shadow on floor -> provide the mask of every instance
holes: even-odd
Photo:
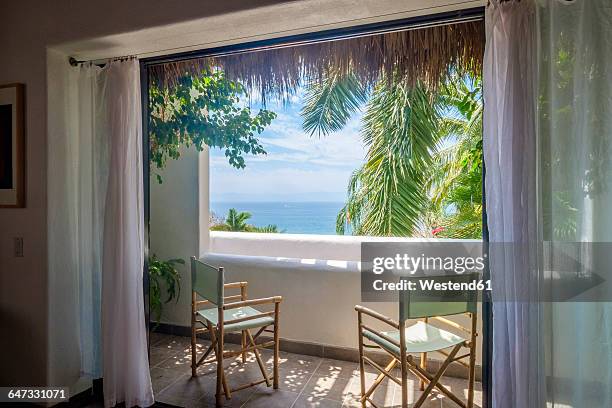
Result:
[[[280,369],[281,384],[278,390],[266,387],[265,384],[232,393],[232,399],[224,401],[226,407],[263,408],[326,408],[359,407],[360,381],[358,364],[349,362],[281,352]],[[213,363],[199,368],[197,378],[191,378],[191,369],[190,338],[155,333],[151,339],[151,355],[150,362],[153,387],[156,402],[182,407],[214,407],[216,368]],[[261,379],[261,374],[252,352],[244,365],[239,358],[227,360],[225,365],[227,378],[231,387]],[[374,402],[381,407],[401,407],[401,391],[398,385],[386,378],[374,394]],[[467,398],[467,380],[454,378],[444,377],[442,383],[456,394]],[[441,394],[434,392],[423,408],[457,407],[457,405]],[[408,394],[409,403],[413,404],[421,394],[418,381],[415,377],[408,377],[411,384]],[[477,382],[475,396],[475,407],[481,408],[482,394],[481,385]],[[266,349],[263,354],[265,364],[272,372],[272,353]],[[368,369],[366,375],[366,383],[371,384],[376,376],[374,369]],[[210,343],[204,342],[200,348]]]

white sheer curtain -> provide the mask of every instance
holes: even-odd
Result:
[[[612,407],[612,306],[602,300],[612,300],[612,293],[603,287],[592,302],[534,302],[538,299],[544,300],[550,283],[543,280],[544,272],[557,255],[544,261],[539,244],[546,241],[612,242],[612,73],[612,4],[609,0],[575,1],[552,0],[491,2],[486,11],[487,38],[484,78],[484,144],[488,222],[491,241],[522,244],[492,251],[490,262],[493,285],[493,407]]]
[[[491,252],[489,261],[493,288],[493,406],[497,408],[541,407],[545,394],[541,331],[542,320],[540,308],[537,303],[515,301],[528,298],[525,294],[538,287],[538,275],[531,273],[537,265],[537,248],[529,244],[538,241],[536,169],[537,165],[535,100],[536,96],[536,19],[534,3],[528,1],[500,3],[492,0],[486,11],[486,43],[483,78],[483,95],[485,104],[483,149],[486,168],[485,185],[490,243],[516,243],[517,245],[496,246]]]
[[[142,145],[141,103],[139,65],[134,58],[127,61],[112,62],[105,68],[106,84],[104,95],[107,111],[110,158],[105,212],[103,254],[102,331],[105,406],[111,406],[124,401],[127,406],[149,406],[154,402],[148,364],[143,298],[144,227],[143,222]]]
[[[612,243],[612,4],[611,0],[569,1],[548,0],[540,2],[538,12],[540,39],[540,97],[539,108],[540,162],[541,169],[544,239],[554,241],[570,241],[604,243]],[[600,285],[601,291],[588,297],[589,302],[552,303],[545,316],[552,335],[546,350],[548,375],[548,401],[550,407],[612,407],[612,304],[607,302],[612,298],[609,286]],[[590,262],[595,265],[609,262],[606,255],[587,247],[592,256]],[[594,270],[606,280],[612,279],[608,266]]]
[[[148,362],[143,301],[143,230],[142,139],[139,63],[136,59],[111,61],[102,68],[89,64],[70,69],[63,85],[67,90],[64,101],[49,101],[65,104],[63,123],[52,124],[54,139],[50,144],[49,183],[49,209],[50,275],[58,292],[65,290],[65,300],[52,303],[58,305],[58,315],[51,317],[55,324],[63,324],[72,333],[54,336],[57,347],[76,345],[80,353],[79,374],[95,378],[103,376],[105,406],[110,407],[123,402],[128,406],[148,406],[154,403]],[[64,379],[79,379],[73,367],[70,372],[55,377]],[[69,349],[63,355],[74,355]]]
[[[99,96],[100,90],[100,68],[89,64],[76,68],[68,67],[65,55],[56,55],[53,66],[60,67],[52,72],[55,87],[53,97],[62,99],[49,99],[50,104],[62,104],[64,115],[52,115],[49,120],[48,206],[49,278],[50,297],[49,324],[50,355],[57,360],[50,363],[50,373],[55,385],[74,383],[81,378],[100,378],[102,374],[101,337],[101,298],[102,238],[108,162],[105,138],[97,129],[104,112]]]

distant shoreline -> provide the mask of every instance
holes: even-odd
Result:
[[[219,201],[210,203],[210,210],[218,217],[225,217],[230,208],[234,208],[240,212],[245,211],[251,213],[250,224],[260,227],[272,224],[276,225],[280,231],[287,233],[336,235],[335,229],[337,216],[344,203],[339,201]]]

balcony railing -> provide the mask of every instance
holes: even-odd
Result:
[[[210,252],[203,255],[203,259],[212,264],[224,267],[228,281],[249,281],[249,296],[258,297],[277,295],[283,296],[281,317],[282,337],[296,342],[351,349],[357,348],[357,322],[354,308],[355,304],[363,304],[393,318],[397,318],[398,309],[395,303],[361,303],[360,254],[361,242],[384,241],[414,242],[419,241],[447,241],[440,239],[400,238],[317,235],[251,233],[210,231]],[[469,325],[468,321],[457,318],[463,325]],[[480,355],[476,361],[480,365]]]

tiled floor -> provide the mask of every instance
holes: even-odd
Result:
[[[233,393],[232,398],[224,403],[228,407],[263,408],[326,408],[359,407],[358,399],[360,387],[358,364],[309,356],[281,352],[280,369],[281,382],[279,391],[268,388],[264,384]],[[214,364],[200,367],[198,377],[192,379],[190,365],[190,338],[153,334],[151,354],[151,374],[156,401],[184,407],[214,407],[214,401],[216,369]],[[230,388],[261,379],[261,374],[253,355],[251,353],[246,364],[242,364],[239,358],[228,360],[226,366],[226,373]],[[386,379],[374,394],[374,401],[381,407],[401,407],[401,392],[395,383]],[[453,378],[444,378],[443,384],[457,395],[467,396],[467,381]],[[435,391],[423,408],[458,407],[454,403]],[[418,383],[414,377],[408,377],[413,385],[409,390],[409,402],[413,403],[419,398]],[[264,354],[264,360],[271,374],[272,360],[272,353],[266,350]],[[481,406],[482,394],[480,384],[477,384],[475,401],[477,408]],[[370,384],[376,376],[372,368],[365,376]]]

